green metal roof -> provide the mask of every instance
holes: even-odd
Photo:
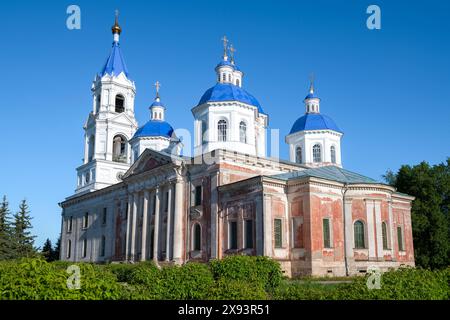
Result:
[[[354,184],[363,183],[376,184],[381,183],[373,179],[350,171],[334,166],[323,166],[325,167],[314,168],[303,170],[287,173],[280,174],[269,176],[269,177],[287,181],[289,180],[306,177],[313,177],[340,182],[343,183]]]

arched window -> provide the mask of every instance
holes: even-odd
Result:
[[[115,100],[115,112],[120,113],[124,112],[124,102],[125,100],[123,96],[119,94],[117,94]]]
[[[236,79],[236,86],[240,86],[240,80],[238,79]]]
[[[88,142],[88,162],[92,161],[93,159],[94,152],[95,148],[95,136],[93,135],[89,137]]]
[[[118,162],[126,163],[127,161],[126,152],[127,154],[126,145],[127,141],[126,140],[123,136],[119,135],[118,135],[113,138],[113,161]]]
[[[220,120],[218,123],[218,141],[219,141],[223,142],[227,140],[227,122],[224,120]]]
[[[201,227],[199,224],[195,224],[193,229],[193,250],[196,251],[200,251],[201,249]]]
[[[67,248],[66,257],[69,258],[71,257],[71,240],[68,240],[67,243]]]
[[[103,257],[105,256],[106,240],[105,236],[102,236],[101,240],[100,249],[100,256]]]
[[[321,154],[321,146],[319,144],[315,144],[313,147],[313,162],[321,162],[322,157]]]
[[[231,74],[228,74],[228,81],[231,82]]]
[[[356,221],[354,224],[354,235],[355,247],[356,249],[360,249],[365,248],[365,238],[364,223],[361,221]]]
[[[331,160],[332,163],[336,163],[336,153],[335,146],[331,146],[330,148]]]
[[[222,82],[225,82],[226,80],[226,75],[224,72],[222,75]]]
[[[240,142],[246,143],[247,142],[246,131],[246,125],[244,121],[241,121],[239,126],[240,138]]]
[[[302,162],[302,149],[301,147],[297,147],[296,150],[296,163],[297,163],[301,164]]]
[[[388,245],[387,230],[387,226],[386,222],[382,222],[382,238],[383,248],[384,250],[388,250]]]
[[[201,123],[202,137],[202,143],[204,143],[208,141],[207,132],[207,125],[206,121],[202,121]]]

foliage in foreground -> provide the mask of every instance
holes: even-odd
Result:
[[[79,290],[68,290],[66,281],[70,275],[65,270],[74,263],[57,261],[49,263],[41,259],[26,259],[0,262],[0,289],[1,299],[28,299],[32,300],[49,299],[131,299],[135,300],[150,299],[199,299],[256,300],[271,299],[288,300],[317,299],[323,300],[350,299],[450,299],[449,283],[450,279],[450,270],[433,271],[422,269],[405,268],[384,273],[381,278],[381,289],[368,290],[366,284],[368,276],[352,278],[352,283],[326,284],[310,279],[304,280],[290,280],[282,278],[278,263],[270,259],[258,257],[233,256],[222,260],[213,261],[210,265],[197,263],[189,263],[183,266],[174,266],[159,268],[152,263],[95,265],[87,263],[77,263],[81,273],[81,286]]]

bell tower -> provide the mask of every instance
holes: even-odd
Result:
[[[135,84],[130,78],[121,50],[119,40],[122,30],[118,22],[118,13],[116,12],[115,22],[112,28],[113,42],[111,51],[101,72],[96,75],[91,88],[93,100],[92,109],[84,126],[84,153],[83,164],[77,168],[77,184],[76,193],[82,193],[97,190],[119,182],[123,173],[130,167],[131,159],[131,150],[128,142],[134,134],[138,125],[135,119],[134,110],[134,102],[136,91]]]

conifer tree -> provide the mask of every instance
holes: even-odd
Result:
[[[49,238],[47,238],[44,244],[42,249],[42,253],[47,262],[53,261],[54,253],[54,252],[51,241]]]
[[[34,240],[35,236],[31,235],[30,229],[32,228],[31,222],[31,218],[29,208],[26,200],[22,200],[21,204],[19,206],[19,211],[14,215],[13,230],[14,253],[16,258],[33,256],[35,253],[34,244]]]
[[[3,196],[3,199],[0,205],[0,260],[4,260],[12,258],[14,256],[13,252],[12,243],[12,234],[10,218],[9,205],[6,196]]]

